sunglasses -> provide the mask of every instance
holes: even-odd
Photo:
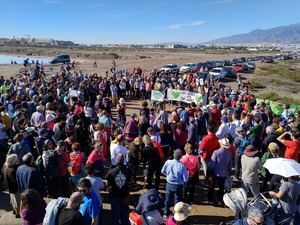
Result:
[[[79,189],[78,191],[81,193],[86,193],[87,191],[87,189]]]

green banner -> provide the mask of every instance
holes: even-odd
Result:
[[[283,110],[283,105],[282,103],[272,102],[274,101],[269,101],[269,105],[271,110],[274,115],[279,116],[282,114]],[[290,111],[294,113],[300,110],[300,105],[295,104],[291,104],[293,105],[290,105]],[[257,104],[261,103],[263,101],[267,101],[262,99],[257,98],[256,97]]]

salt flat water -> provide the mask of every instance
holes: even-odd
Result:
[[[35,61],[38,60],[40,64],[41,63],[43,62],[45,64],[49,62],[50,58],[42,57],[37,57],[25,56],[9,55],[1,55],[0,53],[0,64],[11,64],[11,61],[16,62],[18,64],[23,64],[24,60],[28,58],[30,63],[31,63],[33,59]]]

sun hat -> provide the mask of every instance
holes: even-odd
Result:
[[[124,98],[120,98],[119,101],[119,103],[125,103],[125,102]]]
[[[279,150],[279,147],[277,143],[273,142],[271,142],[268,146],[269,151],[271,152],[275,152]]]
[[[24,130],[28,133],[32,133],[30,132],[36,131],[35,127],[28,127]]]
[[[230,142],[228,138],[224,138],[220,140],[219,139],[219,143],[226,148],[229,148],[230,146]]]
[[[177,221],[184,221],[189,215],[191,211],[191,206],[183,202],[178,202],[174,207],[174,219]]]
[[[37,106],[36,110],[39,111],[44,111],[45,109],[45,107],[41,105],[39,106]]]
[[[244,153],[246,156],[251,157],[252,157],[258,153],[258,150],[256,149],[255,148],[253,145],[248,145],[245,150]]]

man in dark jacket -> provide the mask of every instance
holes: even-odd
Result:
[[[129,218],[129,209],[128,205],[129,189],[129,183],[131,179],[131,171],[127,167],[123,165],[124,158],[122,154],[119,154],[116,158],[116,167],[109,170],[106,176],[108,182],[109,190],[109,197],[111,205],[112,219],[112,224],[115,225],[120,224],[119,222],[120,220],[122,225],[130,225]]]
[[[22,192],[27,189],[31,188],[36,190],[40,193],[44,193],[42,191],[42,181],[41,176],[38,171],[36,167],[33,166],[33,161],[34,159],[32,153],[28,153],[24,155],[22,159],[24,164],[18,167],[16,174],[16,177],[18,185],[19,191]]]

